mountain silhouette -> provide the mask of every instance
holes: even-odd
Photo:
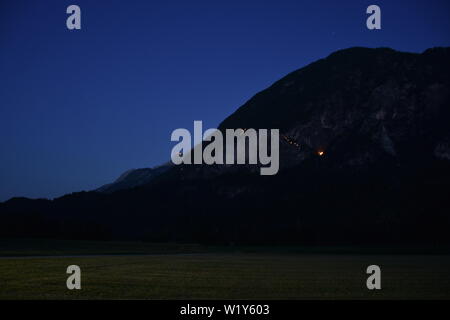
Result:
[[[119,190],[128,189],[146,184],[156,177],[166,172],[172,165],[172,163],[168,163],[154,168],[150,168],[132,169],[127,171],[122,174],[114,182],[101,186],[94,191],[105,193],[111,193]]]
[[[336,52],[288,75],[253,97],[220,124],[219,130],[230,128],[280,128],[280,172],[273,176],[260,176],[255,165],[181,165],[131,171],[114,183],[91,192],[76,193],[53,200],[12,199],[0,205],[0,235],[7,237],[25,236],[64,237],[90,239],[142,239],[156,241],[191,241],[209,243],[286,243],[340,245],[388,244],[435,245],[450,244],[450,199],[448,195],[450,176],[450,48],[431,48],[420,54],[399,52],[388,48],[351,48]]]

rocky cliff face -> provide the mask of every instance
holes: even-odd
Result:
[[[337,52],[304,68],[295,71],[255,96],[222,123],[220,128],[280,128],[282,136],[281,142],[282,154],[281,165],[290,166],[297,164],[308,158],[317,156],[318,151],[323,151],[325,156],[336,159],[332,163],[337,166],[368,165],[379,160],[406,161],[423,157],[448,158],[448,145],[450,110],[450,48],[430,49],[421,54],[402,53],[389,49],[352,48]]]
[[[446,160],[450,159],[449,139],[450,103],[450,48],[431,48],[421,54],[405,53],[386,48],[373,49],[365,48],[351,48],[336,52],[327,57],[291,73],[256,95],[221,123],[219,129],[255,128],[280,129],[280,169],[291,168],[313,158],[321,157],[329,159],[329,166],[346,167],[370,166],[378,162],[388,162],[395,163],[420,161],[424,158],[430,158]],[[95,190],[101,192],[111,192],[144,185],[171,168],[165,164],[162,170],[146,169],[130,170],[113,183]],[[208,178],[242,169],[256,172],[257,166],[182,166],[171,169],[185,179]]]

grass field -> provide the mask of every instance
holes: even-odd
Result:
[[[138,256],[103,256],[24,258],[0,258],[0,299],[450,299],[450,257],[431,255],[422,256],[404,255],[308,254],[234,253],[197,253]],[[372,264],[378,264],[382,270],[382,291],[369,291],[366,287],[366,267]],[[66,267],[73,264],[79,265],[82,271],[82,289],[69,291],[66,287]]]

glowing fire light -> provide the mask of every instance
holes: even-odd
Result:
[[[324,151],[320,150],[316,153],[320,156],[323,156],[324,155]]]

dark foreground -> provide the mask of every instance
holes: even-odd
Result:
[[[430,255],[297,254],[289,253],[204,253],[186,254],[175,253],[165,255],[157,254],[153,255],[54,257],[0,257],[0,299],[450,299],[450,256]],[[366,267],[373,264],[380,265],[382,272],[382,289],[378,291],[369,291],[366,287]],[[69,291],[66,287],[66,267],[73,264],[80,266],[82,274],[82,289]]]

